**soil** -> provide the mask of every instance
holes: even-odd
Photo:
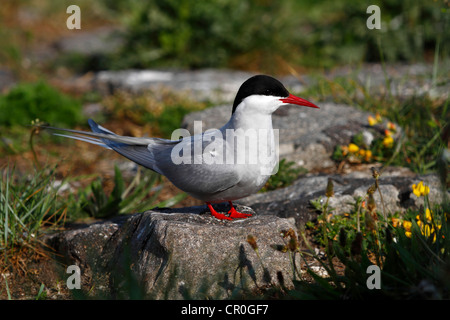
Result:
[[[0,299],[26,300],[45,299],[58,300],[71,298],[70,292],[62,279],[63,267],[54,260],[50,258],[42,258],[38,260],[28,260],[26,266],[26,272],[16,270],[3,272],[2,284],[0,288]],[[44,286],[44,290],[39,294],[42,283]],[[5,278],[7,282],[8,290],[6,289],[5,282]]]

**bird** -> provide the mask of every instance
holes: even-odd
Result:
[[[173,139],[121,136],[99,125],[93,119],[87,119],[92,132],[44,126],[49,129],[64,131],[64,134],[58,132],[53,134],[86,142],[111,149],[139,165],[163,175],[178,188],[193,197],[205,202],[212,216],[220,220],[229,220],[252,217],[251,214],[238,212],[234,207],[232,202],[258,192],[264,186],[279,162],[274,130],[272,126],[272,115],[280,106],[295,105],[318,108],[315,104],[290,93],[280,81],[269,75],[259,74],[251,77],[242,83],[235,96],[229,121],[219,129],[210,129],[194,135],[186,135]],[[218,213],[211,204],[229,202],[230,210],[226,213]]]

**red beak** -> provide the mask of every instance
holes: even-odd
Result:
[[[308,101],[304,99],[291,94],[288,94],[290,95],[286,98],[280,99],[283,103],[293,104],[310,107],[315,108],[319,108],[319,107]]]

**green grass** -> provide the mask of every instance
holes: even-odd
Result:
[[[286,159],[281,159],[279,163],[279,167],[277,172],[273,175],[271,175],[265,186],[259,192],[267,192],[286,187],[292,184],[295,180],[299,178],[300,175],[306,173],[307,169],[303,168],[295,167],[295,163],[291,161],[286,161]]]
[[[179,193],[164,201],[156,201],[163,187],[163,183],[160,175],[152,171],[139,168],[137,173],[133,178],[131,182],[127,183],[123,177],[119,169],[115,166],[114,187],[110,193],[105,191],[102,180],[99,178],[90,183],[86,188],[78,191],[76,195],[69,195],[68,202],[69,210],[71,219],[82,218],[87,216],[99,219],[103,219],[113,217],[119,215],[145,211],[157,207],[171,207],[186,197],[187,195],[183,193]]]
[[[155,201],[162,190],[163,185],[158,174],[148,171],[136,174],[131,182],[125,181],[119,170],[115,168],[114,188],[112,192],[105,191],[101,179],[95,180],[85,188],[76,192],[64,191],[62,187],[74,180],[70,178],[58,181],[56,177],[56,168],[50,168],[36,169],[28,175],[20,175],[16,173],[14,168],[6,167],[2,168],[0,186],[0,250],[1,254],[0,259],[2,268],[11,268],[26,272],[27,265],[26,260],[41,256],[47,256],[44,246],[40,239],[41,235],[47,232],[51,232],[63,227],[66,222],[88,217],[99,218],[109,218],[114,216],[148,210],[157,206],[164,207],[169,207],[174,205],[187,195],[180,193],[164,201]]]
[[[313,235],[313,240],[322,245],[327,257],[326,261],[315,255],[316,260],[327,270],[328,277],[320,277],[309,268],[308,271],[316,281],[312,283],[296,281],[296,288],[289,293],[298,298],[331,299],[367,299],[371,298],[394,299],[449,299],[450,277],[448,273],[450,266],[450,219],[448,202],[430,203],[426,194],[420,196],[425,198],[424,207],[417,209],[410,209],[399,218],[398,213],[383,213],[370,198],[370,191],[368,198],[356,199],[355,210],[346,216],[328,216],[334,212],[332,208],[316,203],[316,207],[322,211],[316,223],[310,222],[307,226]],[[381,290],[368,288],[367,283],[368,276],[367,267],[377,265],[381,271]],[[337,260],[344,266],[345,272],[338,273],[333,265]],[[366,201],[366,208],[360,205],[361,201]],[[420,289],[424,285],[428,286],[427,290]],[[328,194],[327,199],[334,195]],[[309,242],[304,236],[303,241]]]
[[[11,258],[23,254],[40,255],[44,254],[40,245],[39,237],[44,230],[44,227],[59,227],[65,219],[66,213],[66,208],[57,201],[57,196],[58,188],[54,186],[54,170],[45,169],[35,172],[29,176],[18,177],[15,173],[14,168],[7,167],[2,168],[1,175],[2,179],[0,183],[0,247],[2,251],[1,261],[3,266],[8,266],[10,261],[19,261]]]

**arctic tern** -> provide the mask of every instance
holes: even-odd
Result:
[[[313,103],[289,93],[280,81],[267,75],[256,75],[245,81],[239,89],[234,101],[230,120],[219,129],[209,130],[202,133],[173,140],[155,138],[120,136],[101,126],[91,119],[88,120],[92,132],[50,127],[45,128],[64,131],[72,134],[54,134],[87,142],[111,149],[140,165],[167,177],[175,186],[193,197],[204,201],[215,218],[222,220],[231,220],[235,218],[248,218],[251,214],[237,212],[231,202],[257,192],[265,185],[278,162],[278,152],[272,122],[272,113],[282,106],[291,104],[315,108],[319,108]],[[227,214],[219,213],[213,208],[212,203],[229,202],[230,208]]]

